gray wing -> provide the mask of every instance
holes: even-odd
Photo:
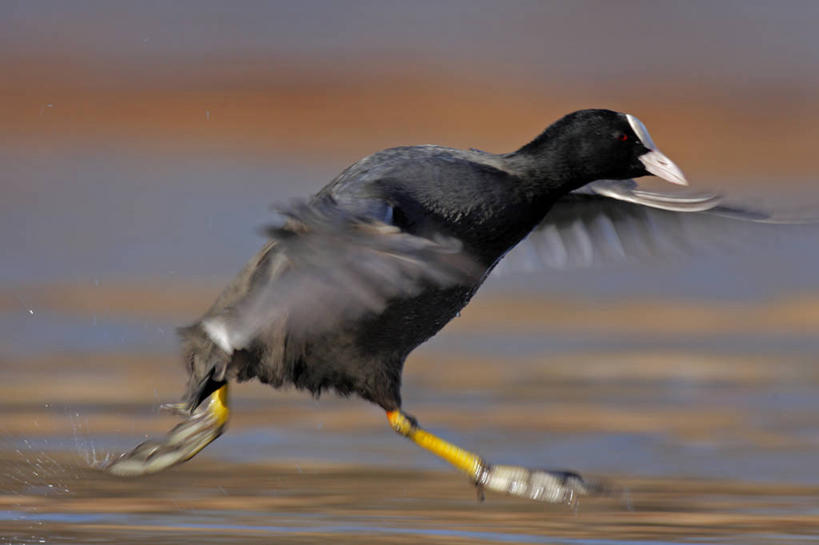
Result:
[[[462,252],[459,240],[443,236],[432,239],[411,235],[390,224],[341,209],[329,200],[297,203],[279,210],[283,221],[266,229],[271,241],[239,279],[240,285],[214,307],[202,321],[202,325],[212,339],[228,352],[245,347],[260,331],[285,327],[289,336],[298,336],[304,333],[319,334],[343,320],[350,320],[367,313],[378,313],[392,297],[412,297],[428,286],[441,287],[477,282],[484,270]]]
[[[544,267],[561,268],[585,267],[603,263],[717,251],[757,243],[761,240],[773,241],[784,234],[783,230],[763,223],[787,224],[815,222],[803,214],[780,216],[746,207],[730,205],[720,194],[685,191],[663,193],[642,189],[633,180],[599,180],[569,194],[557,202],[538,226],[500,262],[497,268],[499,272],[539,270]]]

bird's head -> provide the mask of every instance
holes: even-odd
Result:
[[[566,181],[581,185],[597,179],[623,179],[654,175],[674,184],[688,185],[681,170],[657,148],[644,124],[633,115],[602,109],[588,109],[574,112],[565,116],[550,126],[536,139],[517,152],[545,165],[555,165],[559,170],[558,174]]]

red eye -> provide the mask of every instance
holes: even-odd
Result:
[[[618,140],[622,142],[626,142],[628,139],[628,135],[624,133],[618,136]]]

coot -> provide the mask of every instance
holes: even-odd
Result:
[[[415,419],[402,410],[400,391],[402,367],[409,353],[448,323],[467,303],[496,264],[530,232],[546,241],[550,260],[589,259],[597,243],[609,238],[609,250],[627,251],[635,222],[651,223],[643,211],[740,213],[720,206],[716,195],[667,195],[639,190],[629,179],[652,174],[674,184],[687,184],[681,170],[654,145],[645,126],[635,116],[602,109],[589,109],[568,114],[514,153],[499,154],[429,145],[385,149],[354,163],[311,198],[280,208],[278,221],[267,229],[270,240],[229,285],[200,320],[180,331],[189,378],[185,400],[171,407],[186,419],[162,439],[147,441],[108,464],[107,471],[123,476],[152,473],[189,459],[222,433],[228,418],[228,382],[257,379],[274,387],[291,385],[317,395],[329,389],[345,396],[354,394],[383,408],[393,429],[467,473],[476,486],[544,501],[570,501],[576,494],[589,493],[593,487],[575,473],[492,464],[423,430]],[[577,231],[575,220],[592,214],[595,226]]]

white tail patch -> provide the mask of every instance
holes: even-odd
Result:
[[[230,340],[230,336],[224,323],[221,320],[215,319],[213,320],[206,320],[202,322],[202,326],[206,333],[213,342],[228,354],[232,354],[234,348]]]

